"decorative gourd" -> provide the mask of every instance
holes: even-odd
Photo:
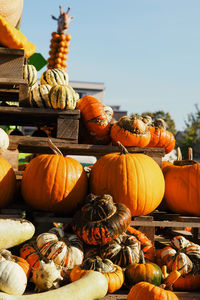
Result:
[[[129,153],[120,143],[121,152],[107,154],[98,159],[91,169],[90,178],[90,191],[97,195],[106,194],[110,194],[115,202],[125,204],[131,211],[131,216],[139,216],[151,213],[161,203],[164,193],[164,186],[165,188],[164,178],[161,170],[157,163],[150,157],[144,154],[138,153]]]
[[[131,226],[128,226],[126,233],[130,235],[131,235],[135,236],[140,243],[141,245],[141,250],[143,251],[145,259],[147,259],[152,262],[156,261],[155,260],[155,250],[154,246],[151,241],[151,240],[146,237],[146,235],[139,230],[136,229]]]
[[[0,39],[0,43],[5,46],[9,48],[20,49],[24,49],[25,55],[27,57],[29,57],[35,53],[36,47],[32,42],[28,41],[28,40],[24,34],[18,30],[8,21],[1,15],[0,16],[0,33],[1,31]]]
[[[50,108],[57,109],[67,109],[74,110],[76,107],[76,103],[77,103],[75,91],[74,92],[73,88],[68,85],[62,85],[56,84],[58,85],[54,85],[50,90],[48,96],[48,105]]]
[[[54,69],[49,69],[43,72],[40,79],[40,84],[48,84],[52,86],[59,84],[60,85],[68,85],[69,80],[68,75],[68,74],[65,70],[56,68],[52,68]]]
[[[139,282],[131,288],[128,294],[127,299],[128,300],[139,300],[143,299],[148,300],[148,299],[155,300],[159,299],[160,300],[165,300],[163,299],[172,300],[178,300],[178,298],[174,292],[166,290],[153,284],[146,282]]]
[[[109,195],[105,195],[97,196],[93,194],[89,194],[87,197],[83,206],[75,215],[72,223],[72,227],[75,233],[87,244],[93,245],[104,244],[111,242],[115,238],[125,231],[131,221],[131,216],[130,211],[124,204],[120,203],[117,204],[113,202],[113,198]]]
[[[126,267],[125,272],[125,281],[127,286],[130,287],[139,282],[144,281],[151,283],[157,286],[161,285],[162,277],[162,272],[160,268],[157,264],[149,262],[146,262],[144,258],[143,252],[141,250],[141,263],[136,263],[130,264]]]
[[[174,149],[175,145],[175,138],[174,136],[170,131],[166,130],[166,126],[167,128],[165,121],[162,119],[157,119],[148,127],[151,134],[151,138],[149,144],[148,143],[147,147],[157,147],[164,148],[166,154],[170,152]]]
[[[140,259],[140,248],[141,250],[140,242],[133,236],[123,233],[123,234],[119,236],[108,244],[104,246],[101,247],[101,257],[105,259],[106,258],[112,261],[113,263],[118,265],[122,267],[126,267],[128,264],[135,263],[139,263]]]
[[[192,159],[192,149],[190,148],[188,149],[189,159],[187,160],[180,160],[179,156],[177,157],[177,161],[174,161],[173,165],[169,165],[164,175],[165,179],[165,193],[164,198],[169,209],[174,212],[184,214],[191,215],[200,216],[199,193],[200,164]]]
[[[68,269],[72,269],[75,265],[79,265],[82,263],[84,255],[83,252],[83,245],[81,241],[76,234],[70,234],[64,235],[63,229],[54,227],[45,233],[41,233],[36,239],[37,246],[42,256],[46,258],[48,261],[53,260],[55,264],[66,267]]]
[[[29,90],[29,102],[32,107],[42,107],[47,108],[48,106],[48,95],[51,88],[51,85],[47,84],[40,84]]]
[[[70,157],[64,157],[57,147],[56,147],[49,141],[56,154],[50,155],[46,154],[40,155],[31,160],[23,174],[21,186],[21,190],[23,198],[29,205],[36,209],[47,211],[60,212],[70,214],[74,212],[79,204],[83,201],[87,193],[88,183],[87,175],[82,165],[76,160]]]
[[[9,145],[9,137],[7,133],[1,128],[0,129],[0,154],[1,154],[7,150]]]
[[[117,141],[121,142],[124,146],[133,146],[144,147],[149,143],[151,135],[150,134],[148,127],[139,117],[132,115],[131,117],[125,116],[121,117],[118,122],[115,123],[111,128],[111,133],[110,131],[111,138],[113,143],[116,144]]]
[[[106,113],[104,108],[104,104],[99,100],[92,96],[88,95],[83,97],[77,102],[77,109],[79,109],[81,113],[81,116],[83,120],[84,124],[89,131],[91,135],[92,135],[99,139],[103,139],[104,137],[109,135],[110,128],[110,124],[109,119]]]
[[[10,203],[13,199],[16,188],[16,177],[13,169],[11,165],[7,160],[2,157],[0,157],[0,206],[1,208],[4,207]]]
[[[35,232],[35,226],[29,221],[25,219],[22,219],[0,218],[0,249],[7,249],[18,245],[32,238]]]
[[[36,246],[35,243],[31,242],[24,244],[20,249],[20,257],[21,257],[26,260],[29,264],[31,272],[31,277],[34,270],[35,269],[39,268],[40,264],[40,262],[42,259],[41,255],[40,255],[39,251]]]
[[[23,8],[23,0],[10,0],[9,2],[6,0],[1,0],[0,13],[1,17],[2,16],[8,21],[15,27],[18,27],[21,19]]]
[[[96,271],[94,271],[87,274],[80,279],[74,282],[53,290],[41,293],[18,296],[17,298],[4,293],[0,293],[0,299],[3,300],[36,300],[34,299],[41,300],[60,300],[64,298],[72,300],[94,300],[103,298],[107,294],[108,288],[108,282],[104,275]]]
[[[79,279],[83,276],[88,272],[88,274],[92,270],[100,272],[105,276],[108,281],[108,293],[112,293],[121,288],[124,282],[124,275],[123,271],[121,267],[112,263],[109,259],[102,259],[98,256],[94,258],[89,258],[85,259],[83,263],[79,266],[73,267],[75,268],[71,270],[70,274],[70,278],[72,282]]]
[[[28,84],[30,87],[34,85],[37,81],[38,75],[37,76],[37,71],[34,65],[29,64],[25,64],[23,67],[23,78],[28,80]]]
[[[53,261],[45,263],[44,261],[40,261],[40,264],[38,268],[34,268],[33,272],[32,281],[34,282],[35,286],[35,290],[39,292],[43,291],[47,291],[54,288],[59,288],[61,283],[63,279],[61,275],[61,268],[57,267]]]
[[[12,261],[6,260],[4,260],[0,262],[0,290],[8,294],[13,295],[22,295],[24,292],[26,288],[27,284],[27,278],[25,273],[23,269],[16,263]]]

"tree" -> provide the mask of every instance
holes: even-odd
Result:
[[[164,120],[166,122],[167,126],[167,130],[171,132],[175,135],[176,135],[176,129],[174,120],[173,120],[168,112],[166,114],[164,111],[160,110],[161,111],[151,112],[146,112],[142,113],[142,116],[148,115],[154,120],[160,118]]]

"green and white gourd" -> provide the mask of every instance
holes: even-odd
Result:
[[[29,89],[29,98],[30,106],[34,107],[43,108],[47,108],[49,107],[49,103],[48,96],[50,89],[52,88],[51,85],[45,84],[38,84],[40,85],[33,87],[35,88]]]
[[[54,85],[51,89],[48,95],[48,106],[54,109],[59,109],[63,110],[65,109],[74,110],[76,107],[77,100],[79,96],[77,96],[78,94],[74,91],[72,87],[68,85]]]
[[[33,87],[33,86],[38,83],[37,82],[38,76],[37,71],[34,65],[26,64],[23,66],[23,78],[28,80],[28,85],[29,87]]]
[[[40,80],[40,84],[48,84],[52,86],[57,85],[68,85],[69,81],[69,78],[67,72],[62,69],[55,68],[53,69],[49,69],[42,73]]]

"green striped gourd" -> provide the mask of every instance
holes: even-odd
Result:
[[[79,97],[77,93],[75,92],[71,86],[67,85],[54,85],[51,89],[48,95],[48,104],[50,108],[57,109],[68,109],[73,110],[76,108],[77,98]]]
[[[35,88],[29,89],[29,101],[31,106],[34,107],[47,108],[49,107],[48,102],[48,95],[51,88],[51,85],[45,84],[38,84],[40,85],[33,87]]]
[[[29,87],[31,87],[35,84],[37,83],[38,76],[37,71],[34,65],[26,64],[23,67],[23,78],[26,79],[27,79]]]
[[[42,73],[40,80],[40,83],[43,84],[48,84],[52,86],[59,84],[60,85],[68,85],[69,80],[67,72],[62,69],[55,68],[53,69],[49,69]]]

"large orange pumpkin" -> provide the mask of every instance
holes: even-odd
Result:
[[[132,216],[137,216],[149,214],[161,203],[164,193],[165,186],[163,174],[158,164],[150,157],[144,154],[138,153],[129,153],[121,144],[121,152],[108,154],[101,157],[92,167],[90,177],[90,188],[91,192],[97,195],[108,194],[112,195],[114,201],[118,203],[124,203],[131,211]]]
[[[0,207],[4,207],[12,201],[16,188],[16,177],[14,171],[12,167],[8,161],[2,157],[0,157]]]
[[[13,26],[18,27],[20,24],[20,22],[22,15],[24,1],[22,0],[8,0],[10,1],[5,0],[1,0],[0,11],[0,15],[6,18],[6,20],[10,22]]]
[[[57,154],[42,154],[31,160],[24,172],[21,185],[22,196],[27,203],[32,207],[39,210],[58,212],[61,212],[69,214],[76,211],[77,207],[84,199],[87,193],[88,184],[86,172],[85,172],[83,167],[78,161],[73,158],[64,156]]]

